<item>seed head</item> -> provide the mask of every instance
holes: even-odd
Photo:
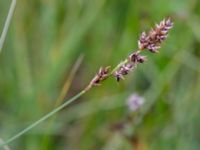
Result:
[[[91,88],[91,87],[100,85],[100,82],[104,80],[111,75],[113,75],[116,79],[118,81],[125,78],[123,77],[128,74],[128,73],[136,68],[139,63],[142,63],[146,61],[147,59],[147,57],[140,54],[144,49],[148,49],[150,52],[154,53],[158,52],[158,51],[161,47],[162,42],[167,38],[169,30],[173,27],[173,23],[171,19],[169,18],[168,18],[163,20],[158,24],[156,24],[154,28],[151,29],[148,33],[144,32],[143,31],[138,41],[138,48],[136,52],[134,52],[131,54],[122,62],[110,72],[110,67],[100,68],[100,70],[99,71],[91,81],[89,85],[85,88],[86,91]]]
[[[89,90],[91,87],[95,86],[99,86],[101,81],[105,80],[109,75],[110,67],[111,66],[108,66],[104,68],[102,66],[99,70],[99,71],[95,76],[90,82],[90,83],[86,88],[85,90]]]
[[[119,64],[119,65],[118,69],[112,74],[116,77],[117,81],[121,81],[119,80],[124,79],[124,76],[128,74],[131,71],[135,69],[133,68],[136,68],[138,63],[142,63],[147,60],[146,57],[147,56],[143,56],[141,55],[137,52],[133,53],[130,55],[129,56],[126,63],[123,63]]]
[[[145,56],[140,55],[138,52],[134,52],[136,53],[131,53],[133,54],[129,55],[129,60],[134,63],[142,63],[146,61],[147,59],[147,57]]]
[[[126,75],[131,71],[134,69],[135,65],[131,62],[126,62],[128,63],[121,64],[118,68],[113,74],[116,78],[118,82],[119,81],[122,79],[124,79],[124,75]]]
[[[138,42],[138,46],[139,50],[142,50],[147,49],[151,52],[156,53],[160,48],[160,44],[166,39],[168,35],[168,31],[173,27],[173,23],[170,18],[166,19],[162,20],[159,24],[156,24],[155,28],[151,29],[147,35],[144,31],[141,35]]]

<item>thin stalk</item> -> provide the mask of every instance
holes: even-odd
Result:
[[[10,150],[10,148],[6,145],[5,144],[3,148],[5,149],[3,150]],[[4,143],[4,140],[0,138],[0,144]]]
[[[3,46],[7,33],[11,20],[14,12],[17,0],[12,0],[8,14],[7,18],[6,19],[4,27],[0,38],[0,53],[2,50]]]
[[[66,81],[58,97],[55,102],[54,108],[55,108],[60,105],[63,101],[65,97],[68,92],[72,82],[75,76],[75,75],[80,67],[81,64],[84,57],[84,56],[82,53],[78,58],[73,66],[71,72],[70,70],[69,76]],[[51,137],[47,135],[45,136],[44,137],[43,144],[44,142],[42,149],[48,149],[48,144],[51,139]],[[47,129],[47,131],[51,129],[53,124],[56,117],[56,115],[54,115],[49,122],[46,127]]]
[[[21,136],[36,126],[46,120],[50,117],[55,114],[59,111],[73,102],[83,95],[83,94],[87,91],[83,90],[82,91],[73,97],[68,100],[64,103],[53,110],[41,118],[30,125],[15,135],[13,136],[2,144],[1,143],[0,147],[2,147],[8,144]]]

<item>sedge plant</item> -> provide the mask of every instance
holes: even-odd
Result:
[[[147,57],[140,54],[145,50],[149,50],[147,51],[154,53],[158,53],[162,43],[165,41],[168,35],[169,30],[173,27],[173,23],[171,19],[167,18],[163,20],[153,28],[147,33],[143,31],[138,41],[138,46],[137,50],[131,53],[125,60],[118,64],[115,68],[111,69],[110,65],[106,67],[101,67],[98,72],[86,87],[81,91],[73,97],[67,100],[62,104],[54,109],[50,112],[19,132],[7,140],[2,144],[0,146],[1,147],[6,145],[10,143],[24,134],[36,126],[49,118],[76,100],[94,87],[97,86],[101,85],[102,81],[103,81],[110,77],[115,77],[118,82],[123,79],[128,74],[132,71],[140,64],[146,61],[147,61]]]

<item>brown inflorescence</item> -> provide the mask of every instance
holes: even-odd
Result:
[[[116,77],[117,81],[121,81],[119,80],[124,79],[124,75],[127,75],[128,73],[136,68],[138,63],[142,63],[147,60],[146,57],[147,56],[143,56],[138,53],[140,51],[136,51],[138,52],[133,53],[130,55],[129,56],[126,63],[124,63],[122,62],[113,74]]]
[[[127,63],[123,63],[121,66],[120,64],[119,68],[112,74],[116,77],[117,81],[120,81],[120,79],[124,79],[124,75],[126,75],[132,70],[136,67],[134,63],[128,62]]]
[[[129,56],[129,61],[133,62],[134,63],[142,63],[146,61],[147,59],[147,57],[145,56],[143,56],[138,53],[140,51],[133,53],[130,55]]]
[[[147,49],[152,52],[154,53],[159,51],[157,50],[160,49],[160,44],[166,39],[168,35],[168,31],[173,27],[173,23],[170,18],[166,19],[165,19],[158,24],[156,24],[156,27],[150,30],[148,34],[147,35],[144,31],[141,35],[139,40],[138,41],[138,49],[141,50]]]
[[[101,81],[105,80],[109,75],[110,67],[110,66],[103,68],[102,66],[99,70],[99,71],[95,76],[90,82],[90,83],[86,88],[86,90],[88,90],[92,87],[95,86],[99,86]]]
[[[139,54],[145,49],[148,49],[149,51],[154,53],[158,52],[158,49],[160,49],[160,46],[163,41],[167,38],[169,29],[173,28],[173,24],[170,18],[166,19],[165,19],[158,24],[156,24],[156,27],[150,30],[148,34],[147,34],[144,32],[143,31],[138,41],[138,50],[130,55],[129,56],[124,62],[125,63],[120,63],[120,64],[114,72],[113,74],[117,80],[118,82],[120,79],[124,79],[124,75],[126,75],[137,66],[138,63],[142,63],[147,60],[146,56],[143,56]]]
[[[147,34],[144,32],[143,31],[138,41],[138,50],[135,52],[129,55],[127,59],[126,59],[122,62],[115,68],[110,72],[110,67],[102,68],[101,67],[99,71],[96,75],[91,81],[89,85],[87,86],[86,90],[87,90],[94,86],[100,85],[100,82],[104,80],[111,75],[112,75],[119,81],[122,79],[124,79],[124,76],[128,74],[130,71],[134,70],[137,66],[137,64],[145,62],[147,60],[146,56],[143,56],[140,54],[143,50],[148,49],[150,52],[155,53],[161,48],[161,43],[167,38],[169,30],[173,27],[173,23],[171,19],[169,18],[163,20],[152,29]]]

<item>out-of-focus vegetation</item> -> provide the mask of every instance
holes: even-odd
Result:
[[[50,119],[41,124],[9,145],[11,150],[98,150],[170,150],[199,150],[200,144],[200,122],[199,118],[200,110],[200,6],[199,0],[152,0],[148,1],[134,0],[34,0],[30,1],[20,0],[17,5],[5,43],[4,47],[0,55],[0,138],[6,140],[54,108],[64,85],[67,81],[69,88],[65,97],[69,98],[79,92],[90,80],[100,67],[108,65],[115,66],[137,47],[137,40],[141,32],[148,29],[168,15],[173,17],[174,27],[170,32],[170,36],[163,44],[159,54],[144,53],[148,56],[148,61],[141,65],[123,81],[118,84],[114,79],[110,79],[101,86],[90,91],[80,99]],[[145,97],[146,101],[141,111],[132,115],[140,120],[136,125],[134,121],[125,126],[123,130],[115,129],[116,125],[127,119],[128,109],[125,104],[128,96],[135,92],[139,93]],[[2,31],[11,1],[0,0],[0,31]],[[76,74],[70,79],[69,75],[80,54],[85,56]]]

